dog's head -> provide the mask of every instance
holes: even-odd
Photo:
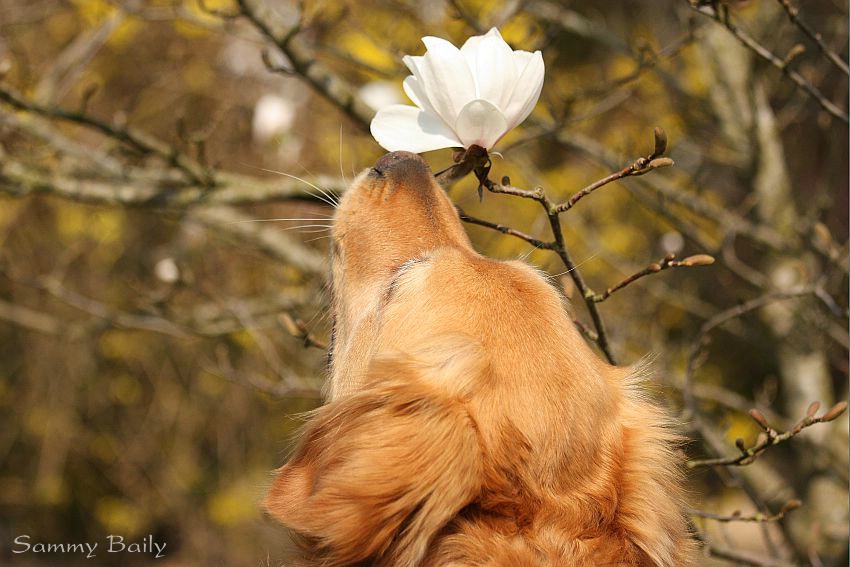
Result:
[[[379,159],[374,166],[359,175],[343,197],[336,213],[332,235],[332,279],[334,331],[331,359],[332,380],[329,395],[331,400],[347,389],[356,370],[362,370],[369,348],[360,339],[367,339],[376,322],[375,318],[408,268],[437,248],[451,248],[474,254],[470,243],[451,201],[436,181],[425,161],[418,155],[407,152],[392,152]]]

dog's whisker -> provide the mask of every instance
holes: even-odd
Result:
[[[526,261],[530,256],[533,253],[539,249],[538,247],[534,246],[520,256],[518,259],[522,261]]]
[[[253,219],[233,221],[226,224],[238,224],[258,222],[273,222],[296,221],[327,221],[327,218],[268,218],[264,219]]]
[[[548,275],[547,273],[546,277],[550,279],[555,279],[562,276],[567,274],[575,270],[589,261],[593,259],[599,255],[599,253],[596,253],[583,260],[571,268],[560,273],[556,274]]]
[[[325,236],[321,236],[310,239],[304,241],[304,243],[308,243],[327,238],[331,238],[331,235],[323,235]]]
[[[313,228],[307,228],[305,231],[305,227],[289,227],[291,228],[280,229],[281,231],[296,230],[303,233],[308,234],[313,233],[328,232],[331,227]]]
[[[343,125],[344,124],[340,123],[339,134],[339,150],[338,154],[339,162],[339,166],[341,177],[346,186],[349,184],[345,176],[343,166]]]
[[[313,183],[295,175],[277,170],[275,170],[254,166],[259,170],[284,176],[301,182],[316,190],[328,200],[322,199],[317,195],[312,195],[329,204],[335,208],[339,206],[339,201],[333,193],[318,186]]]

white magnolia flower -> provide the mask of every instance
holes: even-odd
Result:
[[[389,151],[405,150],[417,153],[448,147],[469,147],[475,144],[489,150],[511,129],[518,125],[531,113],[540,95],[544,73],[544,63],[540,52],[513,51],[494,27],[486,35],[470,37],[460,49],[443,39],[428,36],[422,39],[427,49],[425,56],[405,56],[403,60],[412,73],[403,82],[404,91],[416,106],[393,105],[380,109],[371,124],[371,132],[380,145]]]

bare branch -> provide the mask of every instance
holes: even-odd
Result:
[[[29,330],[48,335],[61,336],[72,339],[82,334],[84,327],[75,323],[60,320],[52,315],[0,299],[0,318],[10,323]]]
[[[847,63],[834,51],[827,46],[824,42],[821,34],[813,30],[799,18],[799,9],[792,6],[790,0],[777,0],[783,8],[791,21],[808,37],[815,43],[827,59],[831,62],[846,75],[850,75],[850,70]]]
[[[842,414],[847,408],[847,401],[841,401],[820,417],[815,417],[814,413],[819,409],[819,403],[815,402],[811,404],[807,415],[800,420],[789,430],[780,432],[772,428],[761,413],[755,409],[750,410],[750,415],[763,430],[755,444],[747,448],[741,438],[735,442],[741,454],[734,457],[722,457],[710,459],[692,460],[687,462],[687,467],[691,469],[699,467],[722,466],[746,466],[753,462],[770,447],[783,443],[794,437],[808,427],[820,423],[832,421]]]
[[[555,206],[553,210],[558,213],[568,211],[580,200],[599,188],[615,181],[626,177],[643,175],[652,170],[675,165],[672,159],[661,157],[666,150],[667,140],[666,134],[663,129],[656,127],[654,132],[655,140],[655,146],[653,151],[650,155],[640,158],[630,165],[612,174],[589,185],[576,193],[566,202]]]
[[[684,383],[682,389],[685,407],[685,418],[694,415],[695,403],[692,386],[694,373],[700,356],[705,346],[705,339],[710,332],[719,326],[731,320],[775,302],[814,294],[817,286],[805,286],[778,292],[773,292],[757,297],[737,306],[725,310],[703,323],[697,336],[693,342],[689,353]]]
[[[200,184],[186,183],[167,172],[150,169],[143,171],[129,168],[127,175],[114,177],[86,178],[63,172],[60,168],[44,170],[7,158],[0,163],[0,191],[18,197],[36,193],[52,194],[79,202],[106,205],[117,205],[160,209],[179,210],[198,205],[236,205],[259,204],[294,200],[321,201],[311,186],[317,186],[336,193],[344,192],[345,184],[338,178],[323,176],[301,180],[288,178],[262,181],[252,177],[221,172],[217,174],[217,186],[210,188]]]
[[[594,294],[592,298],[596,303],[604,301],[615,292],[646,276],[657,273],[670,268],[702,266],[709,265],[714,263],[714,258],[708,255],[702,254],[691,256],[679,261],[675,260],[675,254],[669,254],[659,261],[651,263],[645,268],[635,273],[613,286],[609,288],[601,294]]]
[[[647,191],[654,193],[666,201],[680,205],[701,218],[707,219],[723,227],[728,231],[736,232],[773,249],[780,249],[787,246],[785,239],[772,228],[763,224],[757,224],[735,213],[711,203],[692,193],[684,191],[678,186],[670,182],[663,176],[653,176],[651,182],[639,178],[633,186],[639,190],[638,196],[646,195]],[[598,142],[584,135],[567,131],[552,126],[551,130],[557,142],[567,147],[581,152],[610,169],[621,167],[622,162],[616,154]],[[665,216],[675,218],[664,208],[663,203],[657,207]],[[650,199],[639,199],[643,203],[653,206]]]
[[[846,124],[850,123],[847,112],[843,110],[827,99],[817,88],[795,71],[790,68],[784,59],[777,56],[749,35],[732,23],[727,7],[720,3],[707,5],[696,0],[688,0],[692,9],[705,16],[710,18],[727,29],[741,43],[757,55],[769,63],[791,79],[796,85],[810,96],[828,113]]]
[[[467,215],[460,207],[456,207],[460,219],[465,222],[493,229],[507,235],[513,236],[522,240],[530,244],[536,248],[542,249],[553,250],[556,243],[542,241],[531,236],[525,233],[507,226]]]
[[[689,509],[688,513],[692,515],[721,522],[728,523],[734,522],[767,523],[780,521],[790,512],[802,506],[801,500],[790,500],[784,504],[779,512],[775,514],[766,514],[759,512],[749,515],[743,515],[737,510],[727,515],[714,513],[696,509]]]
[[[263,35],[273,42],[287,58],[292,66],[292,72],[305,80],[314,90],[339,108],[364,130],[368,130],[374,111],[355,94],[354,88],[319,62],[315,58],[297,36],[301,25],[287,26],[281,21],[280,17],[261,0],[238,0],[239,10]]]
[[[67,288],[57,277],[48,277],[31,280],[16,279],[4,274],[14,282],[47,292],[61,302],[99,320],[109,327],[147,331],[179,338],[194,336],[213,337],[225,335],[246,329],[245,320],[233,315],[237,311],[245,314],[254,326],[276,327],[276,317],[283,311],[307,304],[313,295],[302,287],[286,287],[275,295],[244,299],[231,299],[221,304],[201,304],[184,311],[171,313],[153,312],[149,309],[139,309],[132,311],[121,310]],[[29,308],[16,305],[0,300],[0,318],[25,328],[50,335],[74,337],[99,326],[91,321],[65,321]]]
[[[540,187],[531,191],[512,186],[509,179],[505,177],[502,184],[498,184],[486,177],[480,179],[483,186],[491,192],[517,196],[533,200],[539,203],[546,213],[554,238],[551,249],[560,257],[570,276],[581,294],[595,327],[596,338],[595,342],[610,363],[616,364],[615,357],[611,351],[605,326],[596,304],[592,299],[595,294],[585,281],[571,257],[567,249],[561,226],[559,213],[554,210],[554,205]]]
[[[226,349],[220,347],[216,352],[216,366],[207,365],[203,369],[211,374],[268,394],[275,398],[303,398],[320,400],[321,396],[320,386],[316,381],[298,376],[293,373],[279,376],[276,382],[257,372],[243,372],[234,368]]]
[[[240,242],[249,242],[272,257],[297,267],[311,274],[324,274],[326,267],[325,255],[303,245],[300,241],[283,232],[267,226],[263,223],[245,222],[253,219],[238,211],[228,207],[204,207],[191,210],[189,218],[207,227],[217,234],[236,238]]]
[[[719,547],[712,545],[707,545],[706,550],[712,557],[733,562],[739,565],[745,565],[753,567],[793,567],[794,564],[782,561],[778,561],[773,559],[752,553],[724,548]]]
[[[215,184],[211,171],[194,160],[163,142],[149,135],[131,128],[113,125],[95,118],[85,113],[45,106],[29,101],[7,88],[0,86],[0,102],[19,110],[33,113],[48,118],[64,120],[91,129],[127,145],[143,154],[149,154],[156,155],[167,163],[176,167],[183,171],[189,179],[204,186],[210,186]]]

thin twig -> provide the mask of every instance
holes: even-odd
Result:
[[[557,253],[569,273],[584,301],[596,330],[596,343],[610,363],[615,364],[616,360],[611,350],[604,322],[596,304],[600,301],[599,297],[586,282],[568,252],[560,221],[560,214],[570,209],[579,201],[594,191],[618,179],[631,176],[638,176],[663,167],[673,165],[673,161],[665,157],[661,157],[666,150],[667,140],[664,130],[658,127],[654,131],[654,147],[652,153],[640,158],[628,166],[587,186],[573,195],[566,203],[554,204],[540,187],[530,190],[513,186],[508,177],[503,177],[501,183],[497,183],[486,177],[487,165],[475,168],[482,186],[492,193],[511,195],[535,201],[544,209],[555,240],[545,247]],[[528,236],[508,232],[514,230],[503,226],[505,233],[530,241]],[[461,161],[455,168],[461,167],[465,161]],[[502,231],[496,225],[489,227]],[[614,291],[609,289],[605,298]]]
[[[690,469],[701,467],[724,466],[746,466],[752,463],[769,448],[787,441],[799,434],[805,429],[813,425],[834,420],[844,412],[848,405],[846,401],[841,401],[834,406],[820,417],[814,415],[821,405],[817,402],[813,402],[810,406],[806,416],[799,420],[791,429],[781,432],[771,427],[762,414],[756,409],[750,410],[749,414],[763,430],[755,444],[747,448],[742,439],[736,440],[736,445],[739,450],[739,455],[732,457],[722,457],[707,459],[700,459],[688,461],[686,466]]]
[[[616,364],[616,360],[611,350],[604,322],[596,304],[592,299],[595,294],[585,281],[568,251],[560,222],[559,212],[554,210],[554,205],[541,188],[530,190],[522,189],[512,186],[507,178],[502,179],[507,183],[498,184],[486,177],[482,182],[483,186],[491,192],[511,195],[533,200],[541,205],[545,212],[554,238],[551,249],[559,256],[583,298],[594,325],[596,334],[596,343],[600,350],[611,364]]]
[[[6,156],[0,163],[0,192],[20,197],[30,194],[41,193],[53,194],[78,202],[105,205],[115,205],[179,211],[198,205],[241,205],[293,201],[321,202],[312,186],[336,193],[345,191],[345,184],[340,178],[321,176],[304,179],[261,179],[225,172],[217,174],[217,185],[211,188],[195,183],[185,183],[166,172],[150,168],[144,169],[128,166],[124,175],[115,174],[96,178],[81,178],[72,172],[66,173],[60,168],[45,170],[28,165]]]
[[[297,75],[305,81],[318,93],[330,101],[347,115],[364,130],[368,130],[374,111],[357,96],[353,87],[319,62],[315,58],[297,36],[300,29],[300,22],[294,26],[287,26],[281,21],[279,16],[261,0],[238,0],[239,11],[247,19],[286,56],[292,67],[285,72]]]
[[[128,127],[117,126],[95,118],[85,113],[58,108],[45,106],[29,101],[5,87],[0,86],[0,103],[4,103],[18,110],[29,112],[48,118],[54,118],[74,123],[99,132],[107,136],[123,143],[143,154],[152,154],[157,156],[181,170],[193,181],[207,187],[214,185],[215,181],[212,172],[194,160],[165,143],[151,136]]]
[[[834,51],[825,44],[820,33],[816,32],[806,24],[799,18],[799,9],[792,6],[789,0],[777,0],[782,6],[791,21],[807,36],[814,42],[826,57],[832,63],[846,75],[850,75],[850,71],[846,62]]]
[[[829,100],[813,85],[797,72],[789,68],[787,62],[776,55],[732,23],[728,10],[724,5],[717,3],[717,8],[712,5],[698,4],[693,0],[689,0],[692,9],[701,14],[712,19],[727,29],[741,43],[757,55],[778,69],[818,103],[828,113],[846,124],[850,123],[847,113]]]
[[[459,0],[448,0],[448,4],[453,8],[457,16],[461,19],[478,34],[483,34],[486,30],[484,26],[474,17],[472,16]]]
[[[642,175],[652,170],[673,165],[673,161],[668,158],[647,158],[641,157],[632,164],[612,174],[589,185],[571,196],[569,200],[554,207],[554,211],[559,213],[567,211],[573,207],[576,203],[596,190],[606,185],[625,177]]]
[[[710,556],[718,559],[725,560],[741,565],[746,565],[752,567],[793,567],[794,564],[786,562],[779,561],[759,555],[741,551],[722,548],[712,545],[707,545],[706,550]]]
[[[727,515],[721,514],[695,509],[688,509],[688,514],[725,523],[738,522],[749,523],[767,523],[780,521],[789,513],[802,505],[801,500],[790,500],[784,504],[779,512],[775,514],[766,514],[759,512],[749,515],[742,515],[740,511],[735,511]]]
[[[695,402],[692,385],[694,373],[700,356],[705,346],[705,340],[708,334],[717,327],[731,320],[772,303],[813,294],[816,288],[815,286],[805,286],[783,291],[768,293],[731,308],[724,310],[705,322],[704,322],[690,348],[682,391],[684,400],[686,420],[695,414]]]
[[[465,222],[489,228],[500,232],[500,233],[516,237],[530,244],[536,248],[551,250],[555,249],[555,243],[551,242],[545,242],[535,238],[525,233],[507,226],[471,216],[465,213],[460,207],[456,207],[460,219]]]
[[[727,209],[710,202],[691,192],[683,191],[680,186],[668,181],[665,176],[653,176],[651,183],[644,177],[637,179],[636,187],[640,192],[639,197],[645,196],[647,189],[658,196],[658,205],[648,198],[638,199],[643,204],[657,207],[669,218],[675,218],[669,210],[663,210],[666,203],[680,205],[698,217],[709,220],[721,226],[726,230],[734,230],[739,234],[775,250],[788,248],[786,240],[773,228],[763,224],[757,224]],[[554,136],[554,140],[568,149],[580,152],[610,169],[621,167],[622,162],[619,156],[598,141],[578,133],[565,131],[554,124],[543,128]]]
[[[598,303],[604,301],[617,291],[646,276],[671,268],[700,266],[709,265],[714,263],[714,258],[708,255],[703,254],[691,256],[679,261],[675,260],[675,254],[669,254],[657,262],[650,263],[647,267],[633,274],[611,287],[607,289],[601,294],[593,294],[592,300]]]

